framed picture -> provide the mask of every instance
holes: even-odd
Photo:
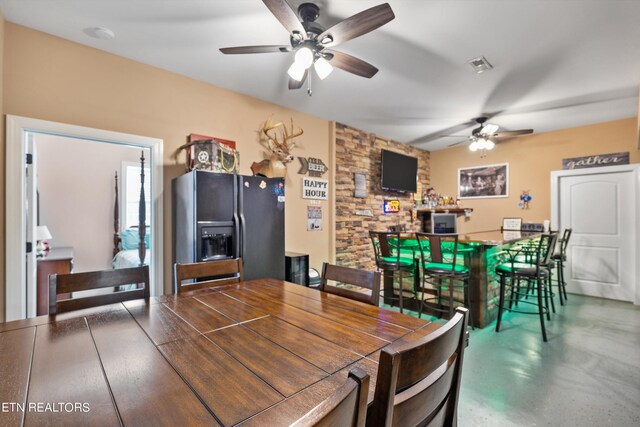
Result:
[[[487,198],[508,197],[508,186],[509,180],[508,167],[508,163],[482,166],[462,168],[458,169],[458,199]]]
[[[502,230],[515,231],[520,231],[522,228],[522,218],[503,218],[502,225]]]

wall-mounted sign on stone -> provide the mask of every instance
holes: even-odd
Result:
[[[321,159],[313,158],[312,157],[306,158],[302,157],[298,157],[301,164],[298,174],[304,175],[308,173],[311,177],[322,177],[326,173],[328,169]]]
[[[384,200],[383,209],[384,213],[399,213],[400,211],[400,201],[396,199],[391,199],[393,200]]]
[[[302,194],[302,198],[309,199],[328,200],[328,180],[316,178],[307,177],[303,177]]]
[[[629,152],[625,152],[623,153],[614,153],[595,155],[564,159],[562,161],[562,169],[578,169],[585,168],[609,166],[624,165],[629,164]]]

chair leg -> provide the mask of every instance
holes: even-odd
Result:
[[[509,306],[509,310],[511,310],[514,303],[514,291],[516,294],[516,300],[517,300],[517,293],[520,287],[520,279],[516,279],[515,280],[513,276],[511,276],[510,281],[510,295]],[[514,283],[514,279],[515,281],[515,286]],[[517,305],[517,301],[516,301],[516,305]]]
[[[548,294],[546,285],[542,278],[538,277],[536,281],[537,282],[537,286],[538,292],[542,291],[543,293],[547,320],[550,321],[551,319],[550,315],[549,302],[549,296]]]
[[[470,297],[470,292],[469,283],[468,279],[463,279],[463,283],[464,301],[465,306],[468,310],[468,322],[472,329],[473,330],[475,330],[473,318],[472,313]]]
[[[554,300],[554,294],[552,288],[551,272],[549,269],[549,275],[547,279],[545,279],[545,286],[547,287],[553,313],[556,313],[555,305]]]
[[[501,323],[502,312],[504,303],[505,287],[505,278],[502,274],[500,277],[500,290],[498,306],[498,314],[496,326],[496,332],[499,332],[500,327]]]
[[[563,298],[563,290],[561,270],[562,263],[560,260],[556,266],[556,279],[559,297],[560,305],[564,305]]]
[[[566,284],[564,276],[564,267],[562,259],[560,262],[561,273],[562,283],[562,287],[565,301],[567,301],[568,300],[566,290]]]
[[[544,320],[544,309],[542,292],[542,288],[540,280],[537,280],[537,287],[538,291],[537,293],[538,305],[539,315],[542,333],[544,343],[545,342],[547,342],[547,337]]]
[[[453,289],[454,289],[452,281],[454,279],[449,279],[449,320],[453,317],[454,309],[453,305],[454,305],[453,293]]]
[[[403,313],[403,274],[402,270],[399,270],[400,279],[399,286],[399,299],[400,313]]]

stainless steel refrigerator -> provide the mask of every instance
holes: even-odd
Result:
[[[174,250],[173,255],[174,262],[187,263],[242,257],[243,261],[244,276],[245,280],[268,278],[285,279],[284,230],[284,200],[285,188],[283,179],[215,173],[203,171],[192,171],[174,179],[172,183],[173,243]]]

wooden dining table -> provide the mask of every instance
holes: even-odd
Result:
[[[221,287],[205,289],[189,295],[167,295],[50,316],[44,316],[0,324],[0,426],[83,425],[286,426],[317,405],[346,380],[348,371],[358,366],[371,376],[369,402],[373,399],[380,350],[395,342],[416,340],[437,329],[437,324],[280,280],[263,279]]]

